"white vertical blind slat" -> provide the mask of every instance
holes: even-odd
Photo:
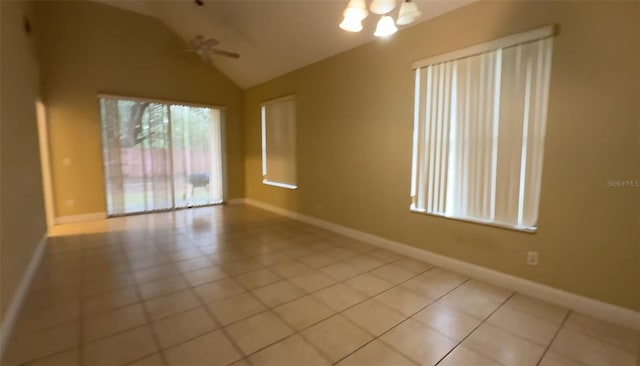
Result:
[[[552,44],[552,39],[543,39],[469,57],[421,67],[416,73],[416,100],[414,130],[414,160],[412,164],[412,204],[415,209],[448,216],[490,221],[522,227],[535,227],[537,221],[548,97]]]

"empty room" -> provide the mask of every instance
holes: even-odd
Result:
[[[451,0],[0,0],[0,366],[419,366],[539,366],[640,366],[640,3],[635,1]]]

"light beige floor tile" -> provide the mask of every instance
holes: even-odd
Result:
[[[463,283],[467,279],[451,272],[444,271],[438,268],[433,268],[424,273],[405,282],[401,286],[409,289],[427,298],[437,299],[451,291]]]
[[[75,347],[79,344],[79,327],[78,323],[74,321],[42,330],[34,333],[29,333],[9,339],[6,351],[3,360],[3,365],[11,366],[20,364],[57,353],[62,351],[71,349]]]
[[[290,261],[284,262],[273,265],[269,268],[276,273],[281,276],[285,278],[289,278],[303,273],[308,272],[313,270],[313,268],[297,260],[292,260]]]
[[[430,329],[419,322],[412,319],[409,319],[382,336],[380,339],[387,344],[391,346],[419,364],[429,365],[433,365],[446,355],[452,349],[456,346],[456,342]]]
[[[545,348],[485,322],[469,336],[462,344],[467,347],[486,356],[496,360],[506,365],[535,365],[541,358]]]
[[[80,305],[78,301],[75,301],[47,307],[34,309],[23,309],[14,327],[12,334],[13,336],[17,336],[49,327],[78,319],[80,314]]]
[[[505,307],[500,307],[492,316],[488,318],[487,322],[518,335],[533,342],[546,347],[551,341],[561,325],[522,312]]]
[[[148,326],[143,326],[126,332],[85,345],[82,352],[82,364],[95,366],[102,365],[118,365],[140,359],[157,351],[151,330]]]
[[[400,286],[395,286],[375,297],[375,299],[392,308],[408,316],[412,315],[431,303],[432,300],[421,296]]]
[[[205,284],[194,288],[195,291],[204,302],[209,303],[243,293],[245,289],[232,279],[222,279],[217,281]]]
[[[395,265],[413,272],[413,273],[418,274],[423,272],[434,267],[431,264],[411,258],[403,258],[392,263]]]
[[[133,304],[139,302],[140,300],[136,287],[131,287],[120,289],[110,292],[105,293],[85,299],[83,305],[83,313],[85,316],[89,316],[116,309],[117,308]]]
[[[35,310],[67,303],[77,301],[80,290],[80,283],[78,283],[61,287],[47,288],[35,291],[30,291],[27,295],[23,307],[23,311]]]
[[[353,289],[340,283],[337,284],[317,292],[312,295],[336,311],[342,311],[356,304],[366,300],[365,296]]]
[[[388,264],[375,269],[369,273],[373,275],[383,279],[390,283],[395,284],[405,281],[415,276],[415,273],[400,267],[393,264]]]
[[[72,350],[66,351],[50,356],[46,357],[30,363],[28,363],[24,366],[75,366],[79,365],[79,352],[77,348]]]
[[[232,251],[223,251],[214,254],[210,256],[210,259],[219,264],[237,261],[242,260],[248,260],[249,258],[248,256],[241,253],[236,252]]]
[[[190,259],[197,259],[201,258],[201,252],[195,248],[189,247],[185,247],[183,248],[174,250],[167,253],[171,260],[177,262],[186,261]]]
[[[134,272],[133,275],[137,283],[142,283],[161,279],[175,276],[179,274],[176,266],[172,263],[165,264],[148,268]]]
[[[128,366],[160,366],[164,365],[164,364],[159,354],[153,354],[153,355],[145,357],[132,363],[127,365]]]
[[[392,287],[394,285],[387,281],[380,278],[372,275],[368,273],[365,273],[350,279],[343,283],[366,296],[371,297],[376,295]]]
[[[640,333],[627,328],[606,322],[583,314],[572,312],[569,316],[564,326],[576,330],[599,339],[622,347],[632,352],[638,352],[640,344]]]
[[[356,276],[364,272],[364,271],[344,262],[338,262],[320,269],[321,271],[331,278],[336,281],[342,281]]]
[[[343,315],[362,328],[367,331],[372,335],[377,337],[398,324],[407,317],[403,314],[390,308],[374,299],[370,299],[351,308],[345,311]]]
[[[330,286],[336,282],[325,274],[320,271],[312,271],[292,277],[288,279],[291,282],[296,286],[308,293],[311,293],[324,288]]]
[[[474,279],[471,279],[465,283],[460,287],[469,290],[479,295],[501,303],[508,299],[513,293],[513,291],[492,285],[486,282]]]
[[[277,313],[295,330],[300,330],[309,326],[319,321],[327,318],[334,314],[335,312],[318,300],[309,295],[274,308],[273,311]]]
[[[293,335],[266,348],[249,357],[254,366],[319,366],[330,365],[329,361],[303,339],[297,335]]]
[[[86,278],[82,288],[82,296],[87,297],[107,292],[113,291],[118,289],[132,286],[136,284],[133,275],[128,273],[120,274],[109,276],[110,275],[100,274],[96,274],[95,277],[90,278]]]
[[[302,336],[308,341],[317,347],[327,357],[334,363],[348,355],[366,343],[373,339],[369,334],[354,325],[341,315],[334,316],[306,329],[302,332]]]
[[[228,333],[245,354],[250,354],[279,340],[293,333],[293,331],[280,319],[270,312],[264,312],[226,327]]]
[[[237,350],[221,331],[215,331],[167,350],[163,352],[170,366],[224,366],[242,358],[241,354]]]
[[[213,266],[189,272],[184,273],[183,276],[191,286],[198,286],[207,283],[219,280],[227,277],[226,273],[225,273],[217,266]]]
[[[234,277],[235,282],[236,281],[248,289],[252,289],[260,287],[279,281],[282,278],[274,272],[268,269],[265,268],[250,272]]]
[[[198,307],[200,303],[190,290],[185,290],[184,291],[146,301],[145,303],[149,316],[155,321],[167,316]]]
[[[155,256],[151,256],[131,258],[129,259],[130,268],[135,272],[154,267],[170,263],[171,259],[165,255],[159,255]]]
[[[459,341],[471,333],[481,322],[481,320],[461,312],[438,303],[434,303],[418,313],[413,318],[432,329],[453,339]]]
[[[442,304],[468,314],[479,319],[485,319],[495,311],[502,303],[479,295],[477,293],[461,287],[454,290],[442,298],[438,302]]]
[[[150,299],[166,295],[177,292],[189,287],[187,283],[181,275],[166,278],[143,283],[143,284],[138,285],[141,294],[144,299]]]
[[[313,238],[315,239],[310,239],[314,242],[309,246],[314,250],[319,253],[323,253],[339,247],[339,245],[330,241],[324,240],[317,238]]]
[[[585,366],[585,364],[575,360],[569,358],[552,351],[547,351],[540,362],[538,366]]]
[[[209,309],[214,313],[219,322],[224,326],[256,314],[267,309],[264,305],[258,301],[249,293],[242,293],[242,294],[234,296],[208,304]]]
[[[284,254],[293,258],[298,258],[314,254],[316,251],[308,247],[300,246],[297,246],[285,249],[282,251]]]
[[[388,263],[398,259],[402,258],[403,256],[397,253],[387,250],[383,249],[379,249],[368,253],[366,254],[386,263]]]
[[[222,263],[220,266],[225,272],[231,276],[236,276],[240,274],[256,270],[264,267],[264,265],[252,259],[248,259],[244,260],[240,260]]]
[[[298,258],[301,262],[313,268],[318,269],[329,265],[337,262],[338,260],[332,257],[322,253],[316,253],[311,255]]]
[[[342,261],[356,256],[359,254],[357,251],[347,247],[342,247],[336,248],[325,252],[324,254],[335,259],[335,260]]]
[[[569,311],[567,309],[521,294],[516,294],[508,300],[504,305],[505,307],[524,312],[555,323],[557,324],[561,324]]]
[[[485,356],[466,347],[459,345],[438,364],[440,366],[462,366],[466,365],[481,366],[501,366],[500,363]]]
[[[270,307],[274,307],[286,302],[296,299],[305,295],[305,292],[291,283],[285,280],[253,290],[253,292],[259,299]]]
[[[365,254],[348,259],[344,262],[364,271],[368,271],[381,266],[385,264],[385,262],[373,257],[366,254]]]
[[[280,252],[269,252],[262,254],[252,257],[256,260],[262,264],[268,266],[289,261],[292,259],[292,258]],[[267,245],[267,247],[277,251],[276,245]]]
[[[242,359],[242,360],[235,362],[229,366],[252,366],[245,360],[247,359]]]
[[[202,256],[201,257],[193,258],[181,261],[175,263],[179,271],[183,273],[189,272],[213,266],[214,263],[206,257]]]
[[[336,365],[341,366],[417,366],[418,364],[410,360],[410,359],[378,340],[375,340],[347,357]]]
[[[203,307],[200,307],[173,315],[153,323],[153,327],[162,347],[165,349],[216,329],[217,325],[215,322]]]
[[[606,365],[627,366],[636,366],[638,361],[638,354],[625,349],[600,340],[572,329],[563,327],[558,334],[551,345],[550,350],[564,356],[592,366]]]
[[[118,333],[122,331],[138,327],[145,324],[146,320],[143,308],[140,304],[135,304],[130,306],[117,309],[113,311],[102,313],[96,316],[87,318],[83,320],[84,329],[83,336],[86,343]]]

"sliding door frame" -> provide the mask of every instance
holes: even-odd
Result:
[[[101,142],[103,166],[103,182],[105,195],[104,196],[105,211],[107,212],[107,217],[118,217],[180,210],[192,208],[207,207],[227,203],[227,160],[226,137],[226,107],[222,106],[162,99],[138,97],[106,93],[98,93],[97,96],[99,111],[101,108],[100,99],[104,98],[119,99],[137,102],[144,102],[161,104],[165,105],[168,110],[168,118],[169,122],[168,135],[170,155],[170,168],[172,179],[170,179],[171,191],[171,208],[148,211],[125,213],[113,215],[108,212],[108,196],[106,180],[107,172],[104,159],[105,141],[103,136],[101,136]],[[173,138],[172,128],[171,105],[176,105],[199,108],[216,109],[220,111],[220,142],[222,186],[222,202],[188,207],[176,207],[174,173]],[[100,127],[102,135],[102,114],[100,111]]]

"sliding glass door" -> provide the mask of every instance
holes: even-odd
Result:
[[[105,182],[108,214],[114,216],[132,213],[148,212],[221,203],[223,199],[222,134],[222,111],[216,108],[184,105],[105,96],[100,98],[103,144]]]

